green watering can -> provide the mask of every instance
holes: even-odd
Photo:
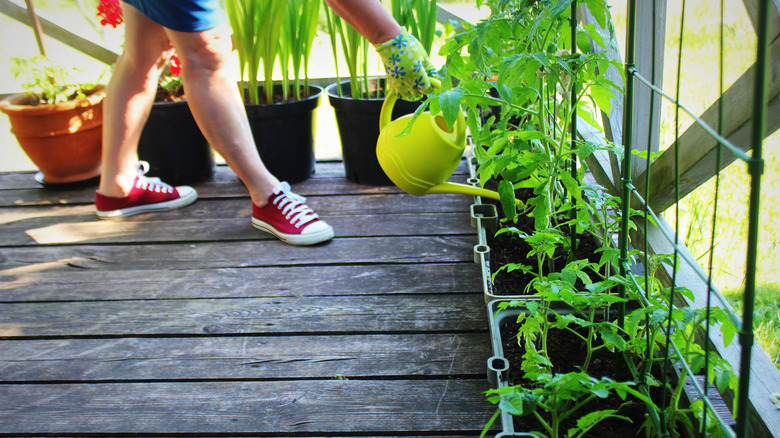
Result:
[[[408,114],[391,121],[392,110],[397,98],[396,94],[390,91],[385,98],[380,115],[380,132],[376,149],[378,162],[386,174],[393,183],[407,193],[418,196],[429,194],[459,194],[485,197],[500,200],[500,196],[497,192],[470,185],[446,182],[458,166],[465,150],[465,135],[466,127],[464,115],[460,111],[454,126],[450,129],[441,115],[431,116],[430,112],[424,112],[417,118],[408,134],[398,137],[408,125],[413,114]],[[440,86],[440,81],[433,79],[434,86]]]

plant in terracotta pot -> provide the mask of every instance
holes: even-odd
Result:
[[[0,110],[9,116],[12,131],[23,150],[40,171],[36,176],[37,180],[46,185],[54,185],[85,182],[90,182],[100,174],[102,119],[102,104],[106,89],[103,85],[75,83],[66,69],[44,57],[40,56],[30,59],[14,58],[12,68],[15,77],[22,80],[22,86],[27,92],[10,96],[0,101]]]
[[[240,76],[239,86],[245,98],[246,111],[257,149],[267,168],[280,179],[294,184],[310,178],[315,171],[314,136],[316,125],[316,111],[323,88],[299,82],[301,67],[305,78],[308,78],[308,61],[315,32],[320,0],[289,2],[266,0],[227,0],[225,4],[239,61]],[[280,69],[285,77],[281,83],[275,83],[273,75],[277,57],[280,57]]]

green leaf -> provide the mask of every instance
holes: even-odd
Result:
[[[729,321],[722,324],[721,328],[721,332],[723,335],[723,341],[725,346],[729,346],[732,341],[737,333],[737,327]]]
[[[502,208],[507,219],[513,222],[517,222],[517,211],[513,184],[506,180],[500,180],[498,186],[498,192],[500,196]]]
[[[590,95],[596,103],[599,108],[605,113],[609,114],[611,110],[611,98],[613,97],[613,93],[607,88],[603,86],[596,84],[592,84],[589,89]]]
[[[533,413],[536,409],[538,400],[534,393],[526,389],[515,387],[515,392],[503,395],[498,405],[501,410],[515,416],[524,416]]]
[[[448,127],[453,127],[461,110],[460,105],[460,100],[463,93],[463,90],[456,88],[457,89],[448,90],[440,94],[438,98],[438,102],[443,116]]]
[[[559,179],[566,189],[575,199],[580,200],[582,199],[580,190],[578,182],[567,172],[561,172],[559,175]]]
[[[606,327],[601,326],[599,330],[599,333],[604,342],[615,346],[620,350],[624,350],[626,343],[622,336]]]
[[[713,369],[715,379],[714,380],[715,385],[719,392],[723,393],[728,389],[730,380],[733,376],[732,372],[720,366],[714,366]]]
[[[608,418],[619,418],[632,421],[626,417],[614,415],[619,411],[610,409],[608,410],[595,411],[584,415],[577,420],[577,427],[568,430],[568,436],[571,437],[580,431],[586,432],[602,421]]]
[[[603,0],[586,0],[585,2],[588,8],[593,16],[597,21],[602,28],[606,28],[607,24],[607,20],[609,17],[609,11],[605,1]]]

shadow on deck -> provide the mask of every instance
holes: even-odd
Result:
[[[251,205],[245,188],[229,168],[220,167],[214,180],[196,186],[201,198],[193,206],[172,212],[147,214],[120,221],[97,221],[92,206],[94,188],[66,191],[43,190],[28,173],[0,173],[0,435],[71,436],[99,435],[298,436],[477,436],[493,412],[483,393],[487,388],[485,361],[490,356],[483,296],[472,250],[476,241],[468,213],[471,197],[451,195],[413,197],[394,188],[361,186],[347,182],[341,162],[319,162],[316,177],[293,187],[336,231],[337,237],[328,244],[305,248],[287,246],[250,227]],[[466,179],[464,165],[454,179]]]

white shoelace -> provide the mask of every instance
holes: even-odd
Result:
[[[164,183],[157,177],[146,177],[145,175],[149,170],[149,164],[145,161],[139,161],[137,168],[137,172],[136,187],[143,190],[147,190],[159,193],[173,193],[173,187]]]
[[[274,193],[278,195],[273,201],[274,204],[296,228],[298,228],[318,218],[318,215],[311,210],[305,203],[305,197],[293,193],[290,186],[287,182],[283,182],[275,189]]]

